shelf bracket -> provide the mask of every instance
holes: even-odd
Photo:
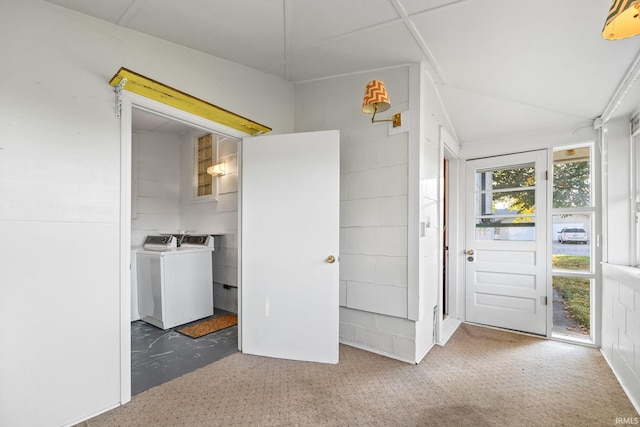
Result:
[[[114,87],[114,91],[116,95],[115,98],[115,115],[117,119],[121,119],[122,105],[122,91],[128,79],[124,78]]]

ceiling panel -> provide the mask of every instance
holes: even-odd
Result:
[[[134,108],[132,110],[132,131],[144,133],[157,132],[181,135],[185,135],[196,128],[191,127],[178,121],[169,119],[146,111]]]
[[[499,139],[511,136],[525,135],[539,131],[547,131],[558,129],[579,128],[592,125],[592,120],[555,112],[542,108],[519,103],[515,103],[498,98],[469,92],[451,87],[440,87],[440,96],[449,111],[450,107],[455,113],[451,118],[452,124],[459,139],[467,144],[495,138]]]
[[[499,0],[485,0],[461,3],[415,17],[416,26],[425,37],[438,64],[452,86],[476,93],[485,94],[561,112],[592,118],[599,113],[629,65],[629,58],[634,56],[640,47],[640,39],[632,39],[616,43],[608,42],[599,37],[607,6],[584,8],[582,0],[565,0],[560,3],[550,0],[539,0],[535,2],[506,2]]]
[[[602,113],[618,85],[640,52],[640,37],[612,42],[603,40],[600,34],[611,0],[395,0],[329,0],[322,2],[307,0],[191,0],[184,2],[169,0],[48,0],[53,3],[197,50],[297,82],[302,82],[421,61],[431,62],[437,71],[433,76],[438,83],[446,111],[462,143],[515,134],[572,126],[590,121]],[[640,105],[640,89],[633,87],[616,114],[628,114]],[[409,15],[408,20],[399,17],[396,7]]]
[[[281,2],[263,1],[256,2],[216,0],[191,0],[187,3],[170,0],[155,0],[151,2],[146,2],[129,21],[127,27],[166,40],[258,69],[265,70],[285,60],[284,43],[284,19]]]
[[[109,22],[116,23],[125,13],[134,0],[120,0],[98,1],[76,0],[47,0],[48,2],[92,16]]]
[[[401,21],[396,23],[364,32],[356,33],[344,38],[296,52],[291,57],[291,79],[297,81],[321,78],[325,76],[337,75],[415,62],[419,62],[422,58],[422,52],[414,42],[410,33]]]
[[[370,27],[378,24],[396,20],[400,18],[392,4],[387,0],[327,0],[323,1],[309,0],[297,0],[291,2],[291,15],[292,19],[291,30],[292,49],[297,49],[315,44],[321,41]]]
[[[409,16],[425,11],[439,8],[448,6],[457,3],[461,3],[469,0],[400,0],[407,13]]]

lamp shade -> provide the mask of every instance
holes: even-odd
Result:
[[[362,108],[362,113],[371,114],[388,110],[391,106],[385,85],[382,81],[377,80],[373,80],[366,84]]]
[[[640,0],[613,0],[602,33],[602,37],[608,40],[616,40],[631,37],[640,34],[640,18],[639,16]]]

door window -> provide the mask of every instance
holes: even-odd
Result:
[[[535,213],[535,191],[536,180],[534,163],[503,168],[490,169],[477,171],[475,178],[476,197],[475,220],[475,237],[478,240],[534,241],[536,224]]]

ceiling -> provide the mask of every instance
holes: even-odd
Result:
[[[279,76],[295,83],[422,61],[436,84],[455,134],[462,144],[564,130],[577,130],[590,127],[594,119],[602,114],[620,83],[634,64],[640,50],[640,37],[616,41],[602,40],[601,33],[611,0],[304,0],[108,0],[47,0],[52,3],[111,22],[116,25],[138,31]],[[616,111],[617,115],[631,113],[640,103],[639,83],[633,87]]]

